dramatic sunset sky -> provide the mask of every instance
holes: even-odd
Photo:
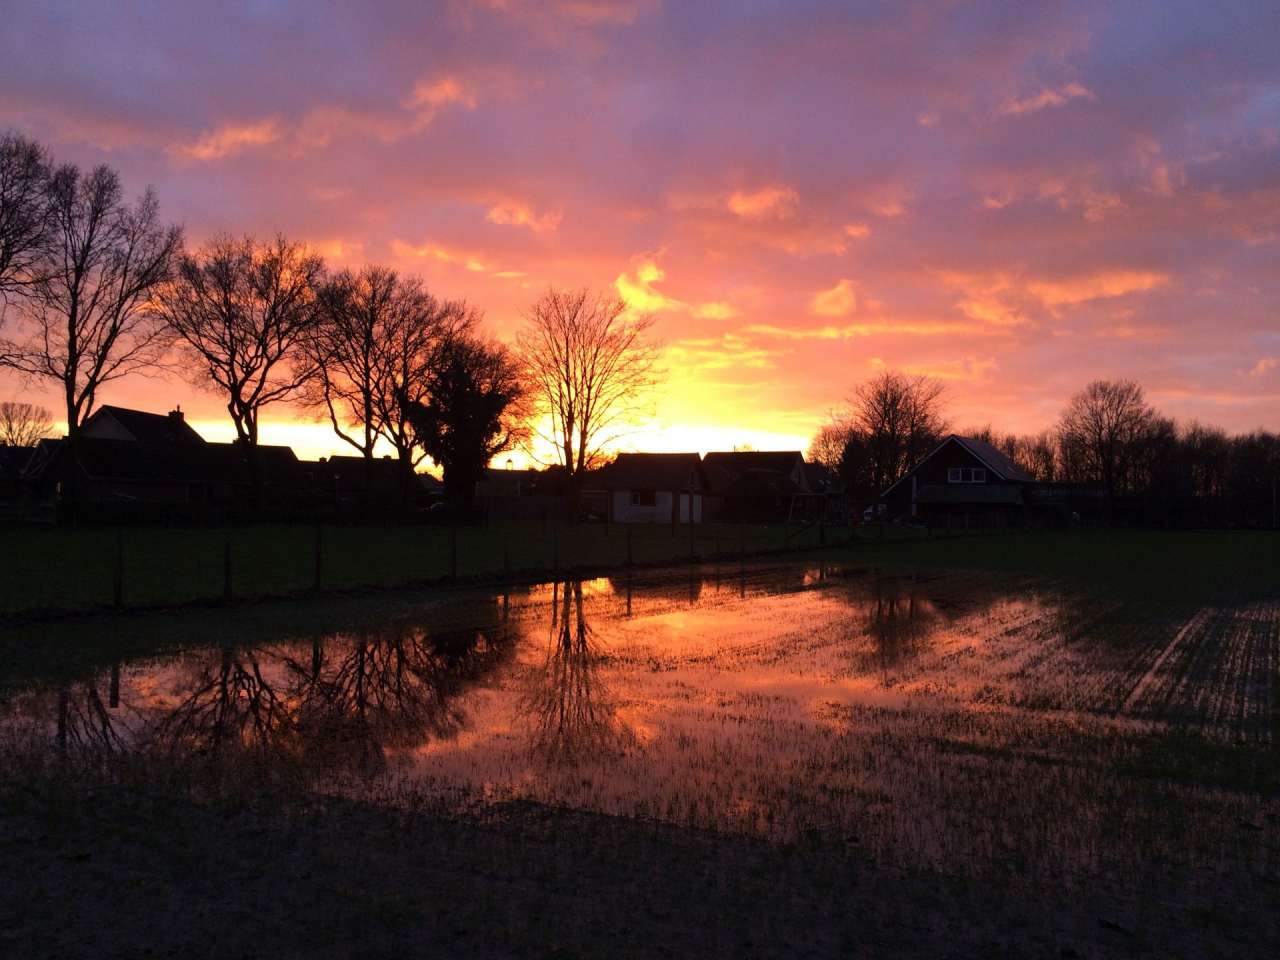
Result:
[[[1094,377],[1134,377],[1166,414],[1242,430],[1280,425],[1280,3],[1191,2],[1030,4],[462,0],[451,2],[70,3],[10,1],[0,33],[0,123],[43,141],[61,161],[112,163],[132,190],[154,185],[166,216],[183,224],[191,245],[218,231],[286,234],[313,244],[336,266],[378,261],[424,276],[433,291],[480,305],[497,337],[512,338],[523,309],[550,284],[615,289],[635,307],[655,312],[669,375],[639,449],[802,448],[825,414],[854,384],[887,366],[944,379],[953,423],[1028,432],[1050,426],[1070,393]],[[216,398],[174,378],[113,384],[102,400],[163,411],[178,401],[210,439],[231,436]],[[313,456],[344,449],[323,424],[298,427],[289,408],[270,410],[264,437]],[[0,398],[33,392],[5,374]]]

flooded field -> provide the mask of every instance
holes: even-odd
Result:
[[[8,751],[93,764],[128,764],[134,776],[188,777],[212,790],[270,788],[282,780],[310,791],[406,809],[421,805],[484,818],[524,802],[758,838],[776,844],[840,848],[873,861],[960,875],[1014,874],[1065,880],[1159,870],[1244,884],[1280,879],[1280,807],[1276,744],[1280,726],[1280,603],[1273,599],[1179,610],[978,574],[894,575],[817,564],[693,569],[639,578],[560,582],[507,593],[464,592],[420,601],[363,600],[348,605],[325,630],[284,622],[241,632],[229,616],[219,642],[184,640],[182,615],[169,618],[165,653],[116,663],[73,679],[36,680],[0,693],[0,722]]]

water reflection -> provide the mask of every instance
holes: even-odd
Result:
[[[521,708],[527,714],[531,729],[531,743],[534,751],[556,760],[569,762],[584,756],[599,756],[621,749],[626,741],[626,730],[617,720],[609,691],[601,672],[602,652],[588,623],[582,581],[566,581],[553,586],[551,621],[541,669],[531,674],[529,686],[521,701]],[[627,610],[630,617],[632,596],[627,590]]]
[[[130,757],[249,772],[249,782],[285,771],[309,786],[394,803],[398,789],[490,804],[510,798],[792,839],[817,826],[884,852],[907,848],[929,863],[1004,850],[1011,832],[1037,850],[1071,849],[1085,860],[1125,837],[1166,838],[1157,823],[1115,838],[1102,832],[1127,820],[1100,814],[1100,803],[1128,812],[1153,779],[1125,780],[1124,769],[1149,770],[1171,730],[1271,746],[1280,606],[1262,604],[1182,622],[1117,613],[1112,602],[974,574],[930,578],[843,570],[837,565],[781,564],[546,584],[495,595],[475,590],[382,612],[366,606],[326,630],[295,627],[291,606],[276,626],[253,633],[229,615],[220,638],[178,653],[133,660],[9,695],[0,706],[0,732],[53,756]]]

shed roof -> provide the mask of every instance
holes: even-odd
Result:
[[[598,471],[595,479],[603,489],[640,489],[685,490],[692,486],[698,489],[705,487],[701,459],[698,453],[620,453],[612,463]]]
[[[804,465],[801,451],[718,451],[708,453],[703,461],[712,492],[719,494],[727,493],[738,478],[748,471],[770,471],[789,478],[797,465]]]

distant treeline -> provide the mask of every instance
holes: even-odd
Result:
[[[1155,410],[1146,400],[1142,387],[1132,381],[1093,381],[1070,399],[1054,428],[1034,435],[1010,435],[988,426],[955,432],[993,444],[1038,482],[1085,485],[1099,490],[1112,520],[1162,526],[1267,527],[1277,525],[1280,435],[1261,430],[1236,436],[1200,423],[1179,424]],[[889,371],[858,387],[845,407],[832,415],[813,440],[808,455],[839,472],[852,496],[870,503],[952,431],[945,416],[942,385],[931,379]]]

